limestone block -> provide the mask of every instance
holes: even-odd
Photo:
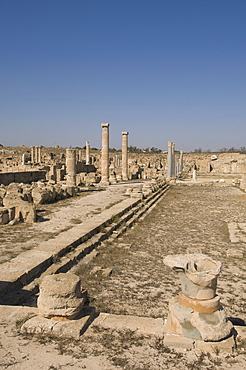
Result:
[[[32,196],[34,205],[35,204],[44,204],[49,202],[50,200],[50,194],[49,190],[45,189],[46,188],[42,188],[38,186],[32,190]]]
[[[202,313],[212,313],[219,309],[220,305],[220,298],[219,296],[215,296],[214,298],[207,300],[199,300],[190,298],[186,296],[181,292],[179,294],[179,304],[188,307],[192,308],[195,311]]]
[[[81,317],[75,320],[62,320],[48,319],[41,316],[37,316],[33,317],[24,323],[21,328],[21,333],[36,334],[40,333],[45,334],[50,334],[67,338],[68,337],[75,338],[79,339],[80,335],[85,331],[91,322],[93,318],[95,313],[95,309],[91,307],[84,307],[81,313]]]
[[[131,195],[133,190],[133,188],[127,188],[125,194],[126,195]]]
[[[235,341],[234,336],[230,336],[230,337],[218,342],[206,342],[198,340],[195,343],[195,349],[208,353],[232,353],[236,345],[235,346]]]
[[[54,186],[50,185],[49,184],[46,188],[49,193],[49,202],[54,202],[56,199],[57,194]]]
[[[0,207],[0,225],[3,225],[8,223],[9,221],[9,214],[8,209],[4,207]]]
[[[132,192],[131,195],[132,198],[136,198],[143,199],[144,195],[142,192]]]
[[[195,341],[192,339],[184,337],[179,335],[171,334],[166,334],[165,333],[163,342],[164,346],[166,346],[176,348],[188,349],[190,350],[194,349]]]
[[[7,192],[16,193],[22,193],[22,189],[21,186],[16,183],[10,183],[7,187]]]
[[[36,222],[36,208],[33,204],[29,203],[23,201],[18,204],[17,205],[15,208],[15,218],[21,221],[23,221],[27,223],[31,223]]]
[[[21,193],[13,193],[7,192],[4,198],[3,199],[3,206],[6,207],[12,207],[17,205],[18,203],[23,201],[23,197]]]
[[[10,208],[6,208],[8,209],[9,217],[9,221],[14,220],[15,216],[15,207],[8,207]]]
[[[6,194],[6,187],[5,189],[4,185],[0,185],[0,198],[4,198],[4,197]]]
[[[191,321],[192,325],[198,329],[201,334],[203,341],[219,341],[229,336],[233,327],[232,323],[227,320],[224,310],[220,309],[210,314],[194,312],[192,316]]]
[[[104,329],[108,329],[120,331],[131,330],[136,335],[152,335],[160,337],[163,337],[163,330],[164,324],[161,318],[154,319],[154,318],[134,316],[130,315],[118,315],[106,313],[100,313],[94,320],[92,325]]]
[[[38,306],[40,315],[49,318],[56,316],[65,317],[71,319],[77,317],[83,307],[84,299],[81,295],[80,284],[80,278],[74,274],[68,273],[61,274],[49,275],[44,278],[40,287],[40,294],[38,300]]]

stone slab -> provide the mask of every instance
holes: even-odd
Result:
[[[78,319],[61,321],[52,319],[47,319],[41,316],[35,316],[28,320],[22,325],[21,330],[22,333],[37,334],[49,334],[57,336],[76,338],[77,339],[82,335],[90,324],[93,319],[95,312],[95,308],[91,307],[84,307],[79,318]]]
[[[227,224],[229,225],[228,226],[229,236],[232,243],[237,243],[241,242],[246,243],[246,223],[242,223],[232,222]]]
[[[217,342],[208,342],[197,340],[196,339],[195,345],[195,349],[203,351],[203,352],[214,353],[218,354],[222,352],[225,353],[232,353],[236,346],[234,336],[232,336],[224,340]]]
[[[162,318],[156,318],[158,319],[144,317],[125,315],[117,315],[105,313],[100,313],[98,317],[94,320],[92,326],[96,326],[102,328],[108,328],[121,331],[125,330],[129,330],[133,331],[137,334],[152,335],[159,336],[163,336],[164,322]]]
[[[175,334],[174,334],[169,333],[164,335],[164,339],[163,342],[164,346],[175,348],[185,349],[190,350],[194,349],[195,345],[195,340],[190,338],[188,338]]]

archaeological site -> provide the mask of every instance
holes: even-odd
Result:
[[[128,143],[131,133],[126,131],[119,133],[122,144],[121,150],[110,151],[110,123],[103,123],[96,129],[101,130],[102,140],[101,150],[91,148],[89,141],[81,142],[81,148],[26,146],[12,147],[0,146],[0,227],[1,243],[0,296],[0,369],[73,369],[108,370],[125,369],[129,370],[186,369],[246,369],[246,291],[245,287],[246,267],[246,154],[234,153],[187,153],[181,150],[177,151],[173,141],[166,142],[167,150],[159,153],[130,153]]]

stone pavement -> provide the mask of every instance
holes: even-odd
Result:
[[[37,246],[42,242],[53,238],[59,234],[72,228],[77,224],[81,224],[96,215],[116,204],[122,202],[125,198],[124,193],[129,186],[139,186],[140,183],[123,183],[111,186],[102,190],[95,189],[95,191],[83,191],[76,197],[63,200],[53,204],[44,205],[40,205],[38,212],[40,222],[35,223],[30,225],[26,224],[21,224],[12,226],[6,225],[2,225],[0,229],[1,245],[1,250],[0,263],[5,262],[16,256],[24,251],[31,249]]]
[[[240,370],[245,368],[245,315],[245,279],[246,275],[245,258],[245,242],[241,240],[236,242],[230,239],[228,226],[232,223],[240,224],[246,222],[246,194],[234,187],[214,186],[174,186],[147,216],[119,240],[105,242],[99,249],[99,254],[86,264],[79,264],[72,270],[82,277],[82,287],[87,290],[90,305],[96,307],[97,311],[106,313],[99,316],[79,341],[57,340],[39,337],[35,338],[19,336],[14,327],[7,326],[2,314],[1,324],[3,329],[0,333],[2,344],[0,351],[3,366],[13,369],[32,369],[39,358],[37,369],[65,368],[114,370],[120,368],[129,370],[148,369],[224,369]],[[136,334],[140,323],[135,323],[136,316],[144,316],[151,326],[167,317],[169,299],[180,291],[176,276],[163,263],[163,257],[168,254],[187,253],[202,252],[222,262],[222,272],[219,278],[217,291],[228,315],[236,325],[238,333],[238,348],[234,354],[224,357],[222,353],[218,355],[210,356],[196,352],[185,351],[177,352],[165,346],[158,340]],[[121,315],[122,319],[123,331],[118,331]],[[112,274],[102,274],[107,268]],[[15,315],[11,319],[14,326]],[[129,314],[133,319],[126,320]]]

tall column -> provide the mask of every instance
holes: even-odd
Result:
[[[128,180],[128,137],[129,133],[127,132],[122,132],[122,179],[125,180],[123,181]]]
[[[35,159],[34,158],[36,164],[38,161],[38,146],[35,146],[35,155],[34,153]]]
[[[66,184],[70,186],[76,186],[76,149],[72,149],[68,148],[66,150],[66,173],[67,175]]]
[[[90,163],[90,146],[88,141],[86,141],[86,165],[89,165]]]
[[[168,149],[167,162],[168,166],[167,173],[167,177],[170,178],[172,177],[172,172],[173,164],[172,166],[173,157],[172,152],[173,142],[169,141],[168,142]]]
[[[22,165],[25,165],[26,163],[26,153],[23,153],[22,156]]]
[[[41,163],[41,146],[38,146],[37,149],[37,162],[40,163]]]
[[[102,142],[101,161],[101,171],[102,175],[101,182],[108,182],[109,180],[109,123],[103,123],[101,124],[102,128]]]
[[[179,166],[180,170],[180,173],[184,172],[183,171],[183,151],[180,151],[180,156],[179,160],[180,168]]]
[[[35,163],[35,147],[33,146],[31,146],[31,162],[34,163]]]
[[[175,143],[172,143],[172,176],[175,176],[176,174],[176,166],[175,161],[176,163],[175,154]]]

